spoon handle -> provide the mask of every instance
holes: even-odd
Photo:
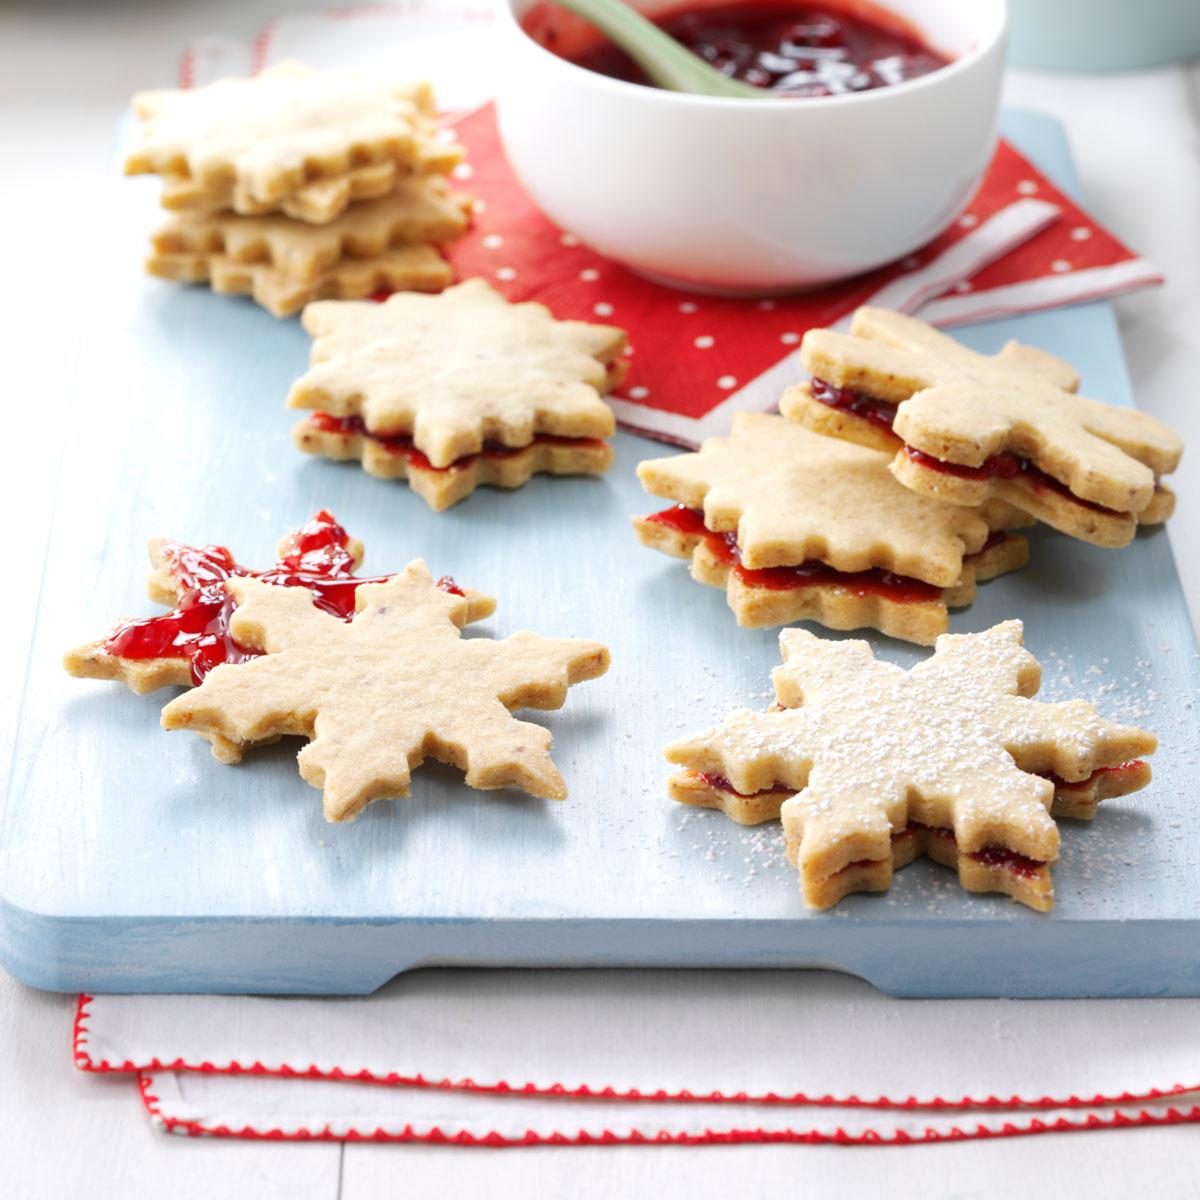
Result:
[[[555,0],[562,7],[571,10],[597,28],[631,57],[654,83],[665,89],[695,94],[743,98],[763,98],[763,90],[730,78],[703,61],[642,15],[618,0]]]

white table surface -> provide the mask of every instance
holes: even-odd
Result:
[[[0,975],[0,1195],[26,1200],[81,1194],[105,1198],[246,1196],[358,1200],[376,1195],[527,1195],[713,1197],[813,1194],[980,1197],[1027,1194],[1113,1198],[1142,1194],[1149,1183],[1163,1198],[1193,1194],[1200,1171],[1200,1126],[1064,1135],[889,1150],[794,1146],[483,1151],[427,1146],[295,1145],[172,1138],[152,1131],[129,1079],[81,1076],[72,1067],[69,1045],[71,998],[34,992]],[[17,0],[0,8],[0,208],[6,227],[0,307],[7,463],[0,480],[8,584],[0,594],[8,641],[0,690],[0,790],[6,781],[26,642],[36,613],[36,580],[44,546],[56,471],[55,410],[69,389],[87,390],[89,363],[79,360],[74,332],[104,297],[104,280],[90,276],[89,247],[105,233],[89,219],[88,196],[109,165],[113,124],[133,89],[173,84],[177,54],[191,39],[210,32],[248,38],[275,15],[328,6],[312,0],[121,0],[111,3]],[[1101,77],[1014,71],[1008,85],[1008,102],[1048,111],[1067,123],[1093,212],[1168,272],[1167,288],[1122,300],[1118,307],[1139,403],[1200,445],[1200,405],[1194,397],[1200,350],[1200,65]],[[1200,548],[1197,544],[1200,472],[1185,459],[1172,538],[1194,615],[1200,611]]]

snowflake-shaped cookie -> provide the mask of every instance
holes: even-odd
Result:
[[[359,461],[366,472],[382,479],[402,479],[435,511],[442,511],[471,495],[480,485],[511,489],[524,485],[535,474],[570,475],[592,475],[605,473],[614,459],[611,443],[601,438],[572,438],[538,434],[527,447],[513,448],[486,446],[482,453],[458,459],[449,467],[435,468],[407,435],[384,437],[368,433],[359,417],[338,418],[319,412],[305,418],[294,428],[293,439],[298,449],[338,461]]]
[[[1011,343],[995,356],[981,355],[918,320],[885,309],[858,309],[848,335],[825,329],[808,331],[802,345],[803,363],[814,377],[813,394],[848,412],[886,424],[903,443],[892,464],[895,476],[909,488],[964,504],[978,504],[991,495],[1004,499],[1067,533],[1104,545],[1124,545],[1132,537],[1141,513],[1161,520],[1165,499],[1156,489],[1157,477],[1176,468],[1184,447],[1176,434],[1150,415],[1076,395],[1077,375],[1067,364],[1031,347]]]
[[[643,544],[691,560],[694,579],[724,589],[740,625],[759,626],[809,619],[837,629],[871,628],[926,645],[947,628],[947,606],[971,603],[975,582],[1024,565],[1029,547],[1022,537],[989,536],[1025,519],[1002,505],[982,512],[916,494],[898,484],[888,471],[888,454],[815,434],[778,416],[743,412],[734,415],[730,437],[706,439],[700,451],[640,463],[639,476],[649,491],[678,501],[682,508],[635,519],[635,528]]]
[[[614,431],[613,413],[600,397],[613,380],[626,335],[615,327],[554,318],[544,306],[534,303],[512,304],[481,279],[471,279],[434,297],[405,294],[393,296],[383,303],[317,302],[305,309],[302,324],[314,336],[310,370],[293,385],[288,400],[290,406],[323,411],[336,417],[361,416],[369,433],[384,435],[408,434],[434,467],[447,467],[457,459],[480,452],[487,441],[514,448],[529,445],[538,433],[570,437],[606,437]]]
[[[416,561],[387,582],[359,587],[353,620],[344,623],[316,608],[303,590],[271,587],[252,579],[234,579],[229,586],[239,603],[230,625],[234,638],[264,655],[241,666],[216,667],[197,687],[168,704],[161,717],[166,729],[190,729],[211,741],[219,761],[236,764],[247,748],[290,734],[310,739],[297,758],[302,777],[323,790],[325,816],[332,821],[352,820],[371,800],[409,795],[410,771],[428,756],[464,769],[469,786],[484,789],[518,787],[539,797],[565,798],[567,787],[549,755],[551,736],[546,729],[515,719],[510,709],[561,707],[569,685],[604,674],[610,661],[606,647],[578,639],[553,639],[522,631],[502,641],[460,638],[460,628],[470,616],[467,600],[439,589],[422,562]]]
[[[250,216],[278,215],[309,225],[322,225],[335,221],[351,204],[388,196],[396,187],[398,181],[421,169],[420,163],[413,167],[387,161],[354,168],[341,174],[312,180],[281,199],[274,201],[260,201],[253,198],[246,187],[227,181],[224,185],[204,186],[189,178],[170,176],[164,178],[160,195],[161,206],[171,212],[198,218],[210,217],[227,213]]]
[[[250,202],[273,205],[317,178],[343,175],[350,170],[385,161],[406,162],[415,159],[420,134],[434,105],[427,85],[384,83],[347,71],[317,72],[296,63],[282,63],[251,78],[226,78],[197,89],[172,89],[141,93],[134,98],[134,108],[143,125],[125,162],[126,174],[153,173],[190,180],[204,188],[234,187],[243,191]]]
[[[785,630],[780,639],[785,663],[772,674],[781,708],[765,712],[739,710],[713,731],[668,746],[667,759],[747,797],[769,792],[794,792],[780,806],[790,855],[799,868],[804,899],[810,907],[826,908],[852,891],[880,891],[890,886],[893,870],[921,850],[958,868],[960,882],[970,891],[1002,891],[1039,910],[1053,906],[1049,867],[1058,858],[1059,833],[1050,813],[1056,787],[1049,774],[1067,782],[1090,780],[1100,768],[1116,767],[1154,751],[1157,740],[1148,732],[1103,720],[1087,702],[1044,703],[1031,700],[1040,683],[1040,666],[1022,646],[1022,623],[1011,620],[978,634],[940,636],[933,656],[908,671],[876,659],[867,642],[823,640],[801,630]]]
[[[209,283],[214,293],[248,295],[275,317],[289,317],[317,299],[360,299],[377,293],[407,291],[436,292],[451,284],[453,274],[449,264],[433,245],[396,246],[372,258],[345,258],[312,279],[300,280],[265,262],[239,262],[223,254],[189,253],[152,255],[145,261],[148,274],[182,283]]]
[[[276,215],[256,217],[225,213],[208,216],[173,216],[151,238],[155,256],[222,255],[236,264],[264,264],[298,282],[312,282],[345,259],[374,259],[391,249],[427,243],[444,243],[457,237],[467,228],[470,198],[450,191],[445,180],[434,176],[404,178],[388,196],[357,204],[331,222],[318,226]]]
[[[167,613],[120,622],[107,637],[78,646],[64,655],[64,667],[76,677],[123,681],[134,692],[143,693],[167,686],[189,686],[200,682],[210,670],[220,663],[243,663],[261,652],[240,643],[231,633],[231,618],[237,602],[228,585],[231,578],[252,577],[278,587],[302,588],[323,610],[348,620],[354,611],[356,588],[364,583],[383,582],[388,576],[362,580],[353,575],[363,556],[362,542],[348,534],[329,512],[322,510],[301,528],[279,540],[276,564],[261,573],[241,565],[225,546],[193,546],[163,538],[150,539],[149,550],[152,569],[148,582],[149,599],[171,607]],[[495,610],[493,598],[460,588],[447,576],[437,586],[467,599],[470,621],[484,619]]]

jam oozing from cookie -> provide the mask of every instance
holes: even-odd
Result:
[[[1007,531],[1001,530],[995,530],[990,532],[982,547],[975,554],[980,555],[989,550],[1009,540],[1010,535]],[[973,559],[976,556],[966,556]]]
[[[355,578],[348,534],[329,512],[322,510],[290,537],[274,567],[260,573],[240,565],[225,546],[195,547],[172,542],[163,548],[164,567],[181,593],[178,605],[168,613],[119,625],[104,645],[108,654],[130,659],[189,658],[194,683],[198,684],[212,668],[222,663],[241,663],[260,656],[262,652],[239,644],[229,631],[230,620],[237,602],[225,585],[233,577],[254,578],[275,586],[304,587],[312,593],[315,606],[348,622],[354,615],[356,590],[362,583],[385,582],[390,576]],[[448,576],[437,581],[442,590],[458,595],[465,594]]]
[[[903,450],[907,457],[924,468],[959,478],[979,480],[1020,478],[1035,490],[1052,492],[1082,507],[1103,513],[1111,513],[1115,511],[1075,495],[1068,486],[1034,465],[1029,459],[1011,452],[1004,452],[988,459],[977,468],[944,461],[903,443]],[[809,389],[813,399],[831,408],[851,413],[892,433],[898,406],[850,388],[840,388],[826,381],[814,378]]]
[[[857,390],[837,387],[823,380],[815,378],[811,381],[810,392],[813,398],[828,407],[851,413],[892,434],[896,414],[896,405],[877,399]]]
[[[485,442],[481,453],[463,456],[443,467],[437,467],[415,445],[411,436],[406,434],[386,435],[370,432],[361,416],[338,417],[322,412],[315,412],[307,418],[310,425],[321,432],[368,438],[390,453],[404,458],[406,465],[422,471],[441,472],[459,470],[469,466],[481,457],[487,459],[502,459],[515,456],[534,446],[542,445],[572,447],[582,449],[600,449],[608,445],[603,439],[592,437],[571,437],[537,433],[529,445],[514,447],[491,441]]]
[[[705,528],[702,512],[681,505],[646,516],[647,521],[666,526],[686,536],[702,537],[714,559],[729,568],[745,586],[775,590],[787,590],[818,586],[838,586],[861,596],[877,595],[896,603],[941,602],[944,589],[881,568],[857,572],[841,572],[819,561],[809,561],[799,565],[754,569],[743,567],[735,532],[716,533]]]
[[[1034,465],[1030,460],[1006,451],[988,459],[979,467],[969,467],[944,461],[906,444],[903,451],[910,460],[926,469],[962,478],[979,480],[1020,478],[1036,492],[1051,492],[1080,507],[1101,513],[1120,516],[1124,514],[1073,494],[1069,487]]]
[[[853,6],[807,4],[782,0],[686,7],[655,17],[656,23],[675,40],[726,75],[790,98],[834,96],[889,86],[926,75],[946,65],[949,60],[926,45],[916,29],[885,9],[860,3]],[[554,19],[535,10],[522,22],[527,32],[547,48],[592,71],[624,81],[653,86],[650,80],[624,52],[607,42],[573,55],[560,45]]]

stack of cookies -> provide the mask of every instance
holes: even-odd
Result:
[[[735,413],[730,437],[707,439],[699,452],[645,461],[637,472],[649,492],[678,502],[674,507],[634,520],[642,544],[690,561],[695,580],[724,589],[739,625],[758,627],[811,619],[833,629],[873,628],[906,641],[929,645],[948,628],[948,609],[971,603],[977,583],[1024,565],[1029,555],[1026,539],[1009,531],[1030,521],[1003,502],[972,509],[914,493],[900,485],[888,471],[888,456],[876,450],[822,437],[776,414]]]
[[[433,97],[428,85],[382,83],[348,72],[318,72],[287,62],[249,79],[224,79],[200,89],[142,92],[133,101],[142,125],[125,163],[126,174],[157,174],[163,178],[162,205],[176,215],[152,237],[152,252],[145,265],[151,274],[180,282],[207,283],[218,292],[248,294],[276,316],[288,316],[316,298],[362,298],[380,291],[439,291],[452,281],[452,271],[437,248],[467,228],[470,200],[449,190],[445,177],[463,157],[460,146],[438,134]]]
[[[1103,547],[1119,548],[1129,544],[1140,524],[1159,524],[1173,512],[1175,496],[1160,480],[1179,464],[1184,445],[1173,431],[1148,414],[1080,397],[1078,373],[1067,363],[1039,349],[1010,341],[997,355],[978,354],[925,323],[893,311],[863,307],[856,312],[848,335],[825,329],[809,330],[801,344],[802,360],[814,379],[788,391],[780,405],[785,415],[818,432],[883,450],[892,456],[891,472],[906,488],[959,505],[978,505],[990,499],[1002,499],[1066,535]]]
[[[642,543],[690,561],[694,579],[724,589],[740,625],[769,627],[807,618],[834,629],[873,628],[903,640],[929,645],[948,628],[948,608],[970,603],[976,583],[1025,565],[1029,545],[1011,530],[1039,522],[1097,546],[1124,547],[1142,524],[1160,523],[1172,512],[1175,497],[1160,479],[1178,464],[1183,445],[1173,432],[1149,415],[1076,395],[1078,376],[1068,364],[1034,348],[1011,342],[996,356],[978,354],[920,321],[885,309],[859,309],[848,335],[821,328],[806,334],[801,357],[814,378],[784,393],[779,416],[737,413],[729,438],[709,438],[698,453],[642,462],[638,473],[648,492],[677,501],[676,507],[634,519]]]

